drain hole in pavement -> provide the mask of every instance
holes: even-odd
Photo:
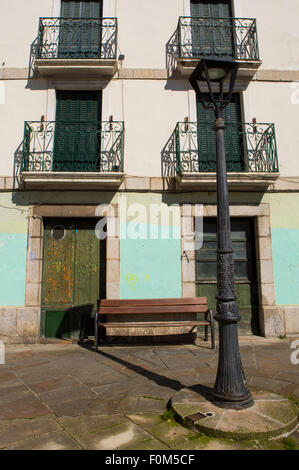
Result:
[[[204,414],[205,413],[198,412],[187,416],[186,418],[189,420],[191,420],[193,423],[197,421],[205,418],[214,416],[215,415],[211,412],[208,412]]]

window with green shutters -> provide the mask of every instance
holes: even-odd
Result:
[[[100,124],[101,102],[101,91],[57,91],[57,92],[56,118],[54,148],[53,171],[98,171],[100,162]]]
[[[191,0],[191,9],[192,47],[194,56],[199,56],[203,55],[212,56],[232,56],[233,52],[232,29],[231,16],[232,18],[231,7],[231,2],[228,0],[216,1],[206,0]]]
[[[240,95],[236,93],[232,95],[232,101],[225,109],[223,113],[223,117],[225,121],[225,143],[227,170],[232,172],[244,170],[243,141],[240,107]],[[209,109],[205,109],[201,102],[197,99],[198,144],[199,171],[216,171],[216,141],[214,127],[214,123],[215,119],[213,110]],[[203,97],[208,100],[208,94],[204,94]]]
[[[69,0],[62,0],[61,7],[61,23],[59,43],[58,54],[58,58],[97,58],[100,56],[101,44],[101,31],[102,27],[100,18],[102,17],[102,1],[90,0],[81,1]]]

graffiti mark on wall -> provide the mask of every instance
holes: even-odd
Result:
[[[134,274],[128,273],[127,273],[125,277],[126,282],[129,284],[132,291],[135,291],[135,284],[139,282],[138,276]],[[149,282],[150,280],[150,275],[147,273],[146,272],[144,279],[145,282]]]
[[[127,273],[125,278],[126,282],[130,285],[131,290],[134,291],[135,289],[135,285],[138,281],[138,277],[134,274]]]

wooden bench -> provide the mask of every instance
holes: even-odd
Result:
[[[205,341],[208,341],[208,330],[210,327],[212,348],[215,349],[214,319],[213,321],[212,311],[208,309],[206,297],[195,297],[193,298],[150,299],[98,300],[98,308],[95,317],[95,347],[97,352],[100,339],[102,339],[103,335],[107,327],[119,328],[158,327],[191,327],[190,332],[197,326],[205,326]],[[185,314],[187,313],[195,313],[193,314],[203,313],[205,318],[201,321],[195,320],[177,320],[141,321],[132,322],[130,321],[116,321],[106,322],[107,315],[136,315],[136,317],[146,314],[157,314],[161,315],[166,314],[171,314],[171,316],[177,314]]]

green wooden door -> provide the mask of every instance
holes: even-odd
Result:
[[[101,23],[99,20],[102,16],[102,0],[62,0],[61,5],[61,22],[59,39],[58,58],[84,58],[91,59],[100,57],[101,43]]]
[[[231,13],[231,4],[230,0],[221,0],[217,1],[205,0],[191,0],[191,17],[196,18],[203,18],[200,20],[191,20],[192,32],[192,36],[193,56],[227,56],[231,57],[233,52]]]
[[[241,320],[239,323],[239,329],[242,334],[259,334],[258,307],[256,264],[255,243],[253,219],[245,218],[231,218],[231,232],[234,254],[236,293]],[[201,249],[196,252],[196,275],[197,295],[207,297],[209,306],[216,312],[217,279],[216,262],[216,251],[217,247],[216,230],[216,219],[212,218],[205,218],[203,226],[203,245]]]
[[[243,141],[240,106],[240,98],[238,93],[233,94],[231,103],[225,108],[223,117],[225,121],[225,130],[224,134],[226,155],[227,171],[236,172],[245,170],[243,147]],[[205,109],[201,102],[197,98],[198,141],[199,171],[216,171],[216,141],[214,127],[214,123],[215,119],[213,110],[209,109]],[[208,99],[208,94],[204,94],[204,99]]]
[[[54,147],[53,171],[96,171],[99,169],[100,147],[100,123],[101,101],[101,92],[93,91],[58,91],[57,92],[56,117]]]
[[[101,245],[95,234],[96,219],[47,219],[44,225],[43,274],[42,295],[42,306],[44,322],[44,333],[46,337],[78,338],[82,332],[96,308],[97,301],[100,296],[100,278],[102,266],[100,253]]]

